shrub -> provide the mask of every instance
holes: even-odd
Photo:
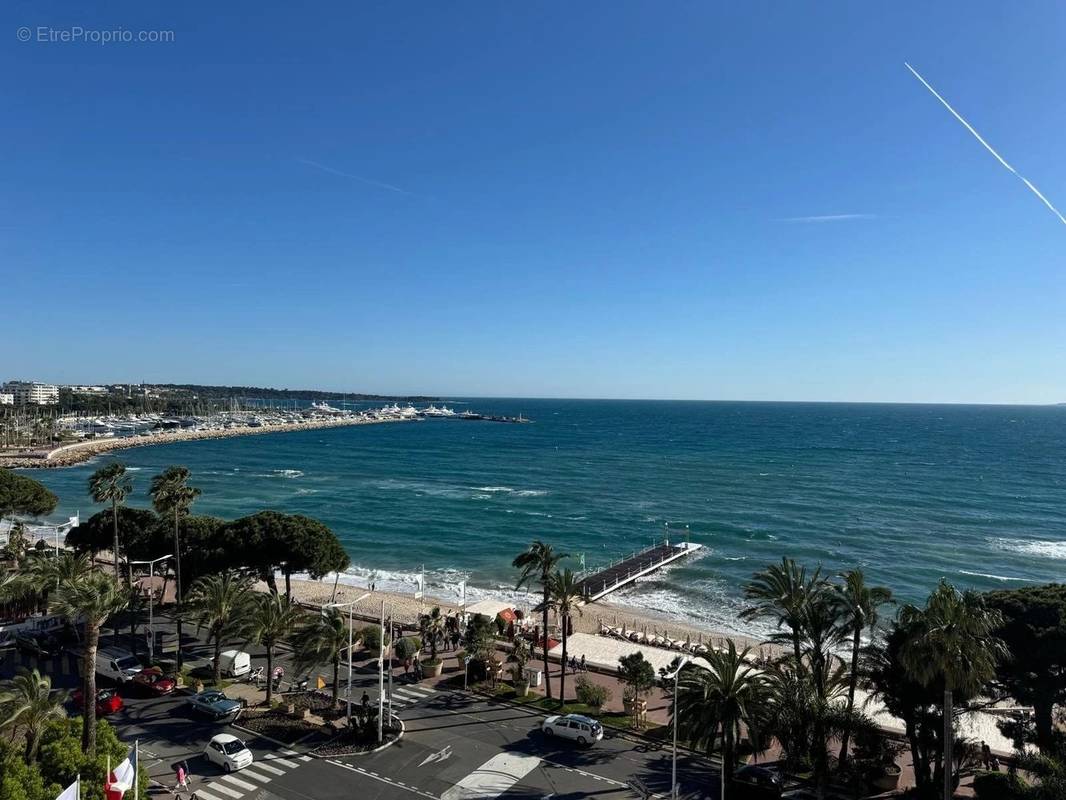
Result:
[[[576,680],[576,697],[579,702],[595,709],[600,709],[611,699],[612,693],[609,687],[595,683],[585,675],[579,675]]]
[[[656,673],[650,662],[644,659],[643,655],[640,651],[619,658],[618,678],[626,685],[625,693],[627,698],[635,699],[641,695],[646,694],[655,686],[656,678]]]
[[[1028,794],[1028,787],[1016,774],[996,772],[980,772],[975,775],[973,782],[974,791],[978,800],[1020,800]]]
[[[359,637],[362,641],[365,648],[376,656],[379,652],[381,648],[381,630],[379,625],[370,625],[360,630]]]
[[[395,643],[394,650],[395,657],[401,661],[405,661],[410,658],[413,658],[418,651],[414,641],[408,637],[398,639]]]

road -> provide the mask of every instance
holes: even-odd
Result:
[[[209,723],[187,715],[184,694],[161,698],[124,697],[127,707],[110,719],[124,741],[137,740],[156,795],[171,797],[175,780],[173,765],[186,759],[193,775],[192,788],[201,800],[351,800],[408,800],[414,796],[441,800],[543,798],[632,798],[641,796],[626,784],[636,778],[659,797],[670,797],[671,750],[607,730],[603,741],[587,748],[543,735],[539,729],[545,715],[458,690],[436,690],[423,684],[411,684],[401,677],[394,679],[393,708],[406,727],[405,736],[397,743],[376,753],[334,758],[311,758],[298,744],[289,748],[229,725]],[[255,756],[253,766],[226,777],[200,755],[212,735],[230,732],[244,739]],[[706,760],[683,752],[677,765],[682,798],[693,800],[717,797],[717,767]],[[71,688],[78,684],[76,659],[69,655],[38,664],[60,686]],[[353,674],[353,699],[357,701],[365,691],[377,703],[377,673],[371,665]],[[0,672],[6,678],[19,666],[37,665],[32,657],[17,651],[3,662]],[[207,646],[190,638],[184,649],[191,653],[204,654]],[[278,656],[290,677],[293,673],[288,652]],[[262,663],[262,651],[250,647],[254,664]],[[157,630],[171,624],[157,615]],[[342,691],[347,676],[341,668]]]

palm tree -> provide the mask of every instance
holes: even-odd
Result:
[[[348,648],[349,638],[349,630],[341,611],[335,607],[328,607],[319,615],[314,616],[298,630],[293,638],[293,646],[296,657],[296,669],[302,670],[323,662],[329,662],[332,667],[333,682],[332,691],[332,704],[337,705],[339,693],[339,671],[341,658]]]
[[[114,575],[116,579],[120,579],[119,556],[120,548],[119,535],[118,506],[124,503],[127,497],[132,491],[132,480],[126,474],[126,466],[120,462],[112,462],[94,472],[90,477],[88,483],[88,491],[95,503],[110,503],[112,508],[114,565]]]
[[[0,699],[4,704],[5,717],[0,726],[4,728],[18,726],[23,727],[26,740],[25,760],[29,763],[35,762],[41,734],[51,720],[66,717],[64,706],[67,696],[66,690],[52,690],[50,676],[42,676],[36,668],[31,672],[21,669],[18,674],[0,687]]]
[[[583,598],[579,581],[569,568],[561,572],[554,572],[550,577],[547,607],[557,615],[562,629],[562,667],[560,679],[559,701],[561,707],[565,702],[565,680],[567,660],[568,634],[574,613],[580,615]]]
[[[741,612],[741,619],[765,617],[774,619],[778,628],[785,626],[790,629],[787,638],[791,641],[796,662],[800,664],[803,629],[803,616],[806,606],[816,596],[826,591],[826,581],[822,578],[820,566],[809,578],[805,567],[801,567],[792,559],[783,557],[780,565],[772,565],[754,575],[744,590],[746,599],[754,600],[756,604]]]
[[[843,583],[833,587],[833,599],[841,616],[840,625],[851,632],[852,640],[851,661],[846,709],[852,712],[859,678],[859,662],[861,650],[861,640],[864,630],[872,630],[877,626],[880,607],[892,602],[892,591],[885,587],[867,585],[863,571],[856,568],[840,574]],[[839,762],[841,769],[846,765],[849,745],[849,732],[845,731],[842,738]]]
[[[725,800],[735,766],[737,741],[743,724],[751,730],[757,725],[767,700],[765,679],[759,669],[748,662],[750,647],[739,651],[730,639],[727,649],[710,650],[704,657],[708,667],[693,665],[686,666],[678,677],[678,690],[672,705],[672,714],[676,714],[679,734],[711,755],[720,730],[722,759],[720,800]]]
[[[945,800],[951,800],[954,788],[952,777],[953,692],[957,690],[971,696],[977,694],[995,675],[997,662],[1008,654],[1004,643],[993,633],[1002,622],[1002,615],[997,611],[986,607],[980,595],[972,590],[961,592],[942,579],[922,609],[909,604],[900,610],[900,623],[914,631],[901,650],[901,659],[904,667],[913,679],[924,685],[942,681],[944,687],[943,710],[943,791]]]
[[[207,629],[208,641],[214,643],[214,656],[213,673],[215,686],[221,684],[221,651],[223,642],[227,639],[243,635],[250,627],[252,595],[250,583],[247,578],[233,571],[227,571],[219,574],[202,576],[190,588],[185,611],[197,623],[198,627]]]
[[[551,699],[551,687],[547,647],[549,614],[549,588],[550,578],[560,560],[566,557],[566,554],[555,552],[552,546],[536,539],[526,551],[517,556],[512,563],[513,567],[522,571],[516,586],[516,590],[524,585],[536,581],[542,586],[543,643],[543,659],[547,698]]]
[[[177,629],[178,649],[176,657],[177,668],[181,670],[182,662],[181,640],[182,636],[182,601],[180,519],[187,515],[192,504],[201,493],[200,489],[188,486],[189,470],[182,466],[171,466],[152,479],[150,493],[154,509],[161,516],[172,516],[174,524],[173,546],[175,579],[175,596],[177,612]]]
[[[96,657],[99,641],[100,627],[108,618],[127,607],[129,594],[115,578],[98,571],[93,571],[79,578],[65,580],[60,583],[52,599],[52,609],[72,620],[80,619],[84,622],[85,638],[82,671],[84,704],[83,717],[82,744],[86,752],[94,754],[96,747],[95,705],[96,689]]]
[[[423,618],[423,629],[424,643],[429,645],[430,649],[431,663],[436,663],[437,659],[437,650],[446,633],[445,619],[439,607],[434,607],[429,614]]]
[[[274,650],[278,643],[290,637],[294,632],[304,613],[301,607],[284,596],[268,593],[257,595],[249,622],[248,638],[249,642],[264,646],[266,650],[266,663],[268,679],[266,687],[266,702],[269,707],[272,697],[272,683]]]

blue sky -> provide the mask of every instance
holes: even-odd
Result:
[[[0,343],[0,374],[61,381],[132,380],[244,384],[457,395],[1012,402],[1066,402],[1066,227],[988,153],[903,66],[907,60],[1012,164],[1062,209],[1066,204],[1065,3],[651,3],[137,3],[77,4],[35,1],[3,7],[0,248],[5,333]],[[39,42],[40,30],[173,30],[170,43]]]

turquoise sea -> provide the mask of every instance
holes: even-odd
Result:
[[[961,585],[987,589],[1063,580],[1066,569],[1066,407],[1043,407],[622,401],[478,400],[454,403],[455,408],[531,417],[530,426],[448,420],[364,426],[145,447],[115,454],[134,471],[134,505],[146,505],[150,476],[169,464],[186,464],[203,493],[195,511],[230,518],[267,508],[319,517],[336,531],[354,560],[352,582],[365,582],[373,570],[379,587],[411,590],[414,575],[424,563],[430,592],[446,596],[456,581],[467,578],[474,594],[509,593],[515,576],[508,563],[533,538],[544,538],[593,567],[662,537],[667,522],[706,546],[703,556],[669,569],[616,596],[615,601],[717,627],[734,627],[742,584],[754,570],[785,555],[834,571],[857,565],[906,600],[920,600],[941,576]],[[34,474],[61,497],[60,513],[92,514],[85,479],[103,461]]]

